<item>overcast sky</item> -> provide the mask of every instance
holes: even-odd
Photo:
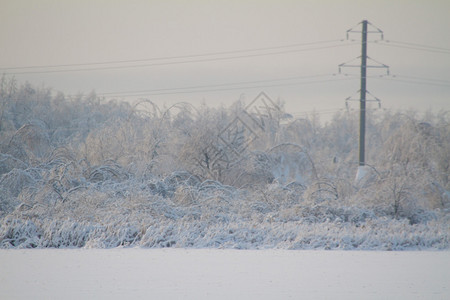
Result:
[[[294,114],[315,110],[325,116],[345,107],[345,99],[359,91],[359,69],[347,67],[341,71],[350,76],[338,75],[338,65],[356,58],[361,54],[360,33],[350,33],[350,41],[345,41],[347,29],[361,30],[360,22],[364,19],[384,32],[385,42],[369,43],[368,52],[372,66],[382,62],[390,67],[390,74],[398,77],[376,77],[386,73],[383,69],[370,69],[367,89],[381,101],[384,109],[450,110],[450,0],[331,1],[136,1],[92,0],[88,1],[0,0],[0,73],[12,73],[21,82],[26,81],[70,94],[95,90],[97,94],[124,99],[147,98],[160,105],[183,101],[227,106],[239,98],[249,102],[261,91],[265,91],[274,99],[280,98],[285,101],[287,111]],[[370,32],[369,41],[380,39],[380,34]],[[28,67],[46,66],[42,68],[10,69],[17,67]],[[358,109],[358,102],[352,102],[349,108]],[[77,66],[49,67],[73,64]],[[202,87],[187,90],[183,87]],[[170,59],[159,59],[165,57],[179,57]]]

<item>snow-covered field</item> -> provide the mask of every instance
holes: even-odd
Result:
[[[379,251],[321,251],[174,249],[117,248],[113,249],[56,249],[0,250],[0,299],[450,299],[450,251],[401,252]]]

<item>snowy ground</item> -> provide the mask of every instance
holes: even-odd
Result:
[[[298,251],[276,250],[151,249],[56,249],[0,250],[0,299],[302,299],[450,299],[450,251],[405,252],[357,251]]]

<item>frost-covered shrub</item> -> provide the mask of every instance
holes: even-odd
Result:
[[[0,246],[3,248],[35,248],[40,246],[39,240],[41,235],[40,231],[33,221],[28,221],[7,217],[1,222],[0,233]]]
[[[8,195],[13,198],[17,197],[21,192],[25,188],[32,186],[37,182],[30,173],[25,170],[19,169],[14,169],[11,171],[3,175],[0,180],[0,186],[4,194],[4,195]]]

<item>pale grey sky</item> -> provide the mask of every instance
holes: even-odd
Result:
[[[158,104],[186,101],[198,105],[203,102],[209,105],[228,105],[241,97],[249,101],[263,89],[274,99],[279,97],[285,101],[287,111],[294,114],[314,110],[326,114],[345,108],[345,98],[359,91],[358,69],[343,70],[356,76],[333,76],[338,70],[338,65],[360,55],[360,34],[351,34],[353,42],[339,41],[346,38],[346,31],[366,19],[384,32],[384,38],[392,43],[369,43],[368,56],[391,67],[390,71],[396,78],[369,78],[367,89],[382,101],[382,107],[389,109],[450,109],[450,1],[442,0],[302,1],[186,1],[72,0],[0,0],[0,73],[11,73],[41,71],[45,73],[14,74],[18,80],[46,86],[69,94],[94,90],[99,94],[123,92],[118,99],[148,98]],[[104,62],[141,60],[283,46],[318,42],[333,41],[328,43],[208,56],[200,56],[168,60],[152,60],[114,64],[90,64]],[[18,67],[66,65],[85,63],[91,65],[29,69],[6,69]],[[156,93],[178,92],[176,94],[152,95],[148,92],[132,97],[127,95],[137,91],[152,91]],[[185,94],[178,87],[208,86]],[[381,75],[382,70],[369,70],[369,76]],[[243,85],[230,85],[234,83],[267,81]],[[369,34],[370,41],[380,37],[376,34]],[[260,53],[284,52],[270,55],[260,55]],[[278,80],[292,77],[305,77],[291,80]],[[392,42],[403,42],[422,45],[401,44]],[[246,56],[238,58],[227,59],[231,56]],[[185,60],[204,60],[189,63]],[[350,105],[357,110],[357,102]],[[121,68],[98,70],[117,66]],[[67,71],[81,68],[85,71]],[[62,69],[66,72],[48,72]]]

